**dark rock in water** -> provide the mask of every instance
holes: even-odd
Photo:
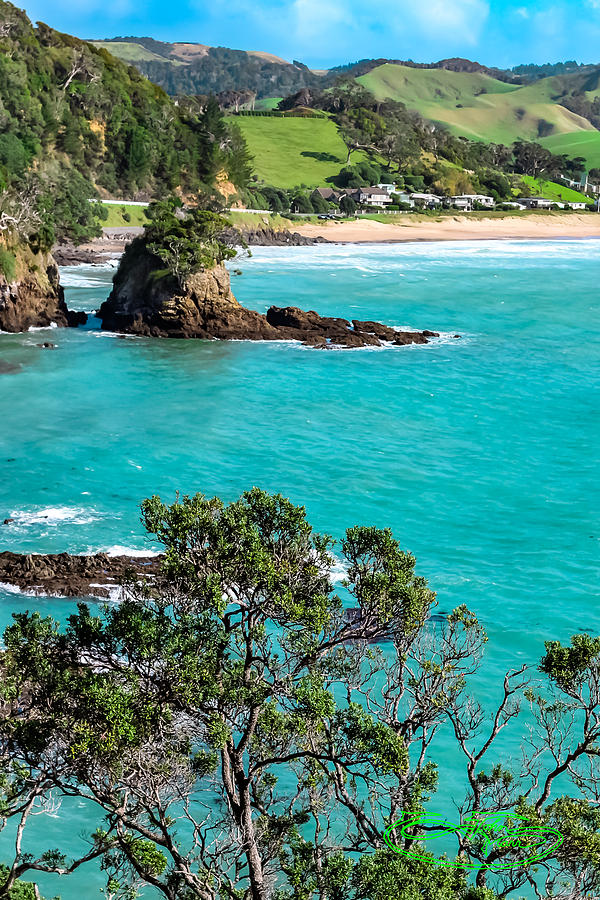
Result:
[[[36,346],[42,349],[56,349],[56,345],[50,342],[44,342],[42,343],[36,345]]]
[[[14,522],[15,521],[14,518],[5,518],[3,522],[4,525],[8,525]]]
[[[378,323],[355,321],[352,326],[346,319],[321,316],[314,311],[304,311],[296,307],[271,307],[265,315],[241,306],[232,293],[229,274],[225,267],[220,265],[188,277],[182,284],[172,276],[160,276],[157,271],[157,259],[146,251],[143,239],[137,239],[126,251],[114,281],[113,291],[98,312],[103,328],[111,331],[157,337],[254,340],[296,340],[313,347],[353,347],[378,346],[387,341],[397,344],[428,343],[428,337],[422,332],[399,332]]]
[[[313,238],[283,229],[274,229],[266,225],[255,228],[236,228],[228,229],[222,234],[226,240],[239,245],[245,244],[249,246],[310,246],[323,243],[331,243],[324,238],[320,237]]]
[[[110,557],[102,553],[91,556],[72,556],[66,553],[46,555],[26,555],[3,551],[0,555],[0,581],[39,595],[55,595],[69,597],[87,597],[91,596],[105,598],[110,596],[110,588],[117,586],[127,577],[141,578],[159,575],[162,557]]]
[[[22,366],[18,363],[8,363],[0,360],[0,374],[13,374],[21,370]]]

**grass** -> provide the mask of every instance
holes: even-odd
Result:
[[[124,203],[122,206],[110,205],[104,206],[108,213],[108,218],[101,223],[103,227],[114,227],[143,226],[149,221],[145,215],[145,208],[137,206],[132,206]],[[124,218],[124,214],[130,215],[130,222]]]
[[[318,221],[317,216],[311,217],[302,217],[301,222],[273,213],[245,213],[233,211],[229,211],[225,217],[236,226],[241,227],[254,228],[266,225],[276,230],[293,230],[297,224],[313,221]]]
[[[240,127],[246,139],[250,153],[254,158],[254,169],[260,181],[282,188],[292,188],[302,185],[312,188],[325,185],[346,164],[347,152],[346,147],[338,132],[336,125],[328,118],[289,118],[240,116],[232,118]],[[364,154],[354,153],[351,158],[352,164],[364,158]]]
[[[589,198],[583,194],[563,185],[553,182],[534,178],[530,176],[523,176],[522,181],[529,186],[534,196],[537,196],[552,200],[568,202],[589,202]]]
[[[109,41],[92,41],[91,43],[96,47],[105,49],[114,56],[120,59],[128,62],[157,61],[166,62],[165,58],[147,49],[141,45],[133,42],[117,41],[113,42]],[[181,63],[173,60],[167,60],[177,65],[181,65]]]
[[[567,134],[553,135],[540,142],[552,152],[559,155],[565,154],[573,158],[582,157],[586,160],[589,169],[594,168],[600,168],[600,131],[582,132]]]
[[[538,140],[545,129],[552,128],[555,134],[578,132],[597,134],[587,120],[573,113],[556,103],[553,98],[558,93],[555,79],[549,78],[521,87],[507,84],[480,73],[465,73],[442,70],[415,69],[393,64],[384,64],[357,79],[379,99],[387,97],[400,101],[426,117],[445,124],[453,133],[474,139],[509,144],[518,139]]]
[[[255,106],[256,110],[272,110],[277,108],[279,103],[283,98],[281,97],[272,97],[268,98],[264,98],[256,101]]]

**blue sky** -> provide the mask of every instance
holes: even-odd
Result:
[[[489,65],[509,66],[524,62],[541,62],[574,59],[585,62],[600,62],[600,0],[406,0],[266,0],[172,0],[166,5],[163,0],[31,0],[26,8],[30,17],[81,37],[97,38],[131,34],[171,41],[187,41],[238,48],[269,51],[288,59],[296,58],[312,66],[327,66],[368,57],[385,57],[431,61],[450,56],[464,56]]]

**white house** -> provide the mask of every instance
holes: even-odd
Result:
[[[519,198],[519,202],[529,209],[549,209],[554,203],[554,201],[545,198],[535,197],[530,197],[528,198]]]
[[[414,192],[410,194],[410,199],[414,205],[432,208],[440,205],[442,201],[439,196],[428,193],[422,193]]]
[[[472,210],[472,204],[470,200],[466,198],[460,197],[451,197],[452,206],[457,209],[465,211],[469,211]]]
[[[367,188],[360,188],[359,193],[359,202],[364,205],[373,206],[384,208],[394,201],[388,192],[379,187],[369,187]]]
[[[482,195],[463,195],[465,194],[452,197],[453,205],[458,205],[456,201],[467,201],[470,205],[471,210],[476,203],[477,203],[487,208],[494,208],[495,204],[493,197]]]
[[[376,186],[380,189],[385,191],[389,194],[395,193],[397,191],[396,184],[390,183],[381,183]]]
[[[585,210],[587,207],[587,203],[583,201],[573,201],[566,204],[570,209],[579,210]]]

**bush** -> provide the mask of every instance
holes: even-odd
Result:
[[[0,270],[7,282],[11,282],[15,280],[16,274],[16,258],[14,254],[6,249],[0,248]]]

